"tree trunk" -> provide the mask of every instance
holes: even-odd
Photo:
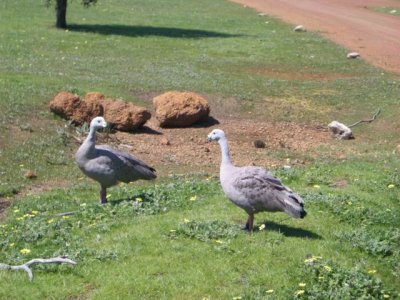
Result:
[[[56,27],[64,29],[67,28],[66,20],[67,4],[67,0],[57,0],[56,3]]]

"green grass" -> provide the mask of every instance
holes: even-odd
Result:
[[[397,16],[400,16],[400,8],[396,7],[372,7],[368,9],[370,9],[377,12],[389,14]]]
[[[186,0],[160,1],[99,1],[98,5],[85,10],[76,0],[69,3],[68,14],[69,31],[54,29],[54,9],[46,9],[43,2],[32,1],[2,1],[0,8],[0,197],[12,199],[12,204],[0,221],[0,262],[19,264],[31,258],[66,255],[78,261],[78,266],[34,266],[35,280],[29,284],[25,272],[0,271],[0,299],[204,299],[231,299],[239,296],[243,299],[340,299],[365,295],[366,299],[396,298],[399,292],[399,215],[400,162],[395,147],[398,142],[400,85],[398,77],[365,64],[362,60],[346,60],[346,50],[312,33],[294,33],[291,26],[247,8],[221,0],[206,0],[201,3]],[[206,94],[212,106],[215,99],[234,99],[239,105],[239,117],[250,111],[255,119],[325,125],[334,119],[349,123],[369,117],[380,106],[383,112],[373,123],[355,128],[356,141],[340,142],[336,150],[347,154],[344,158],[321,147],[321,152],[307,167],[274,170],[281,179],[304,197],[309,215],[303,220],[287,219],[285,215],[263,213],[256,216],[256,226],[265,225],[265,230],[256,230],[252,236],[240,229],[246,218],[245,213],[226,200],[215,177],[191,176],[162,178],[155,184],[120,186],[110,189],[111,205],[99,206],[97,185],[83,177],[72,159],[77,147],[71,136],[76,130],[48,112],[47,103],[59,90],[69,90],[82,95],[89,91],[98,91],[114,98],[120,97],[147,107],[151,104],[143,95],[177,89]],[[278,157],[295,157],[300,154],[283,150],[269,154]],[[23,176],[28,169],[34,171],[39,177],[33,181]],[[74,215],[64,218],[55,215],[74,210]],[[346,187],[334,188],[336,181],[346,181]],[[31,249],[30,253],[23,255],[20,249]]]

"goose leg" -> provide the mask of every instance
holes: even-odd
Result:
[[[107,203],[107,199],[106,197],[107,193],[106,192],[106,188],[104,188],[102,187],[100,191],[100,198],[101,204],[105,204]]]
[[[252,214],[250,214],[247,221],[245,229],[246,228],[249,232],[253,232],[253,227],[254,215]]]

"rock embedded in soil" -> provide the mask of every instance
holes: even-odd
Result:
[[[306,30],[304,26],[303,25],[299,25],[295,27],[294,30],[294,31],[299,32],[306,32]]]
[[[158,96],[153,99],[153,103],[155,110],[155,115],[160,127],[185,127],[190,126],[208,117],[210,112],[210,108],[207,100],[195,93],[189,92],[170,91]]]
[[[350,59],[354,59],[360,57],[360,54],[356,52],[351,52],[347,54],[347,58]]]
[[[258,148],[265,148],[266,146],[265,142],[261,140],[256,140],[253,142],[255,147]]]

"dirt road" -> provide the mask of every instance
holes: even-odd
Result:
[[[269,15],[274,16],[295,25],[304,25],[307,29],[318,32],[337,43],[342,45],[351,51],[355,51],[361,54],[361,57],[370,63],[386,70],[400,75],[400,16],[375,12],[367,8],[376,7],[392,7],[400,10],[400,1],[392,0],[304,0],[297,1],[291,0],[230,0],[254,8]]]

